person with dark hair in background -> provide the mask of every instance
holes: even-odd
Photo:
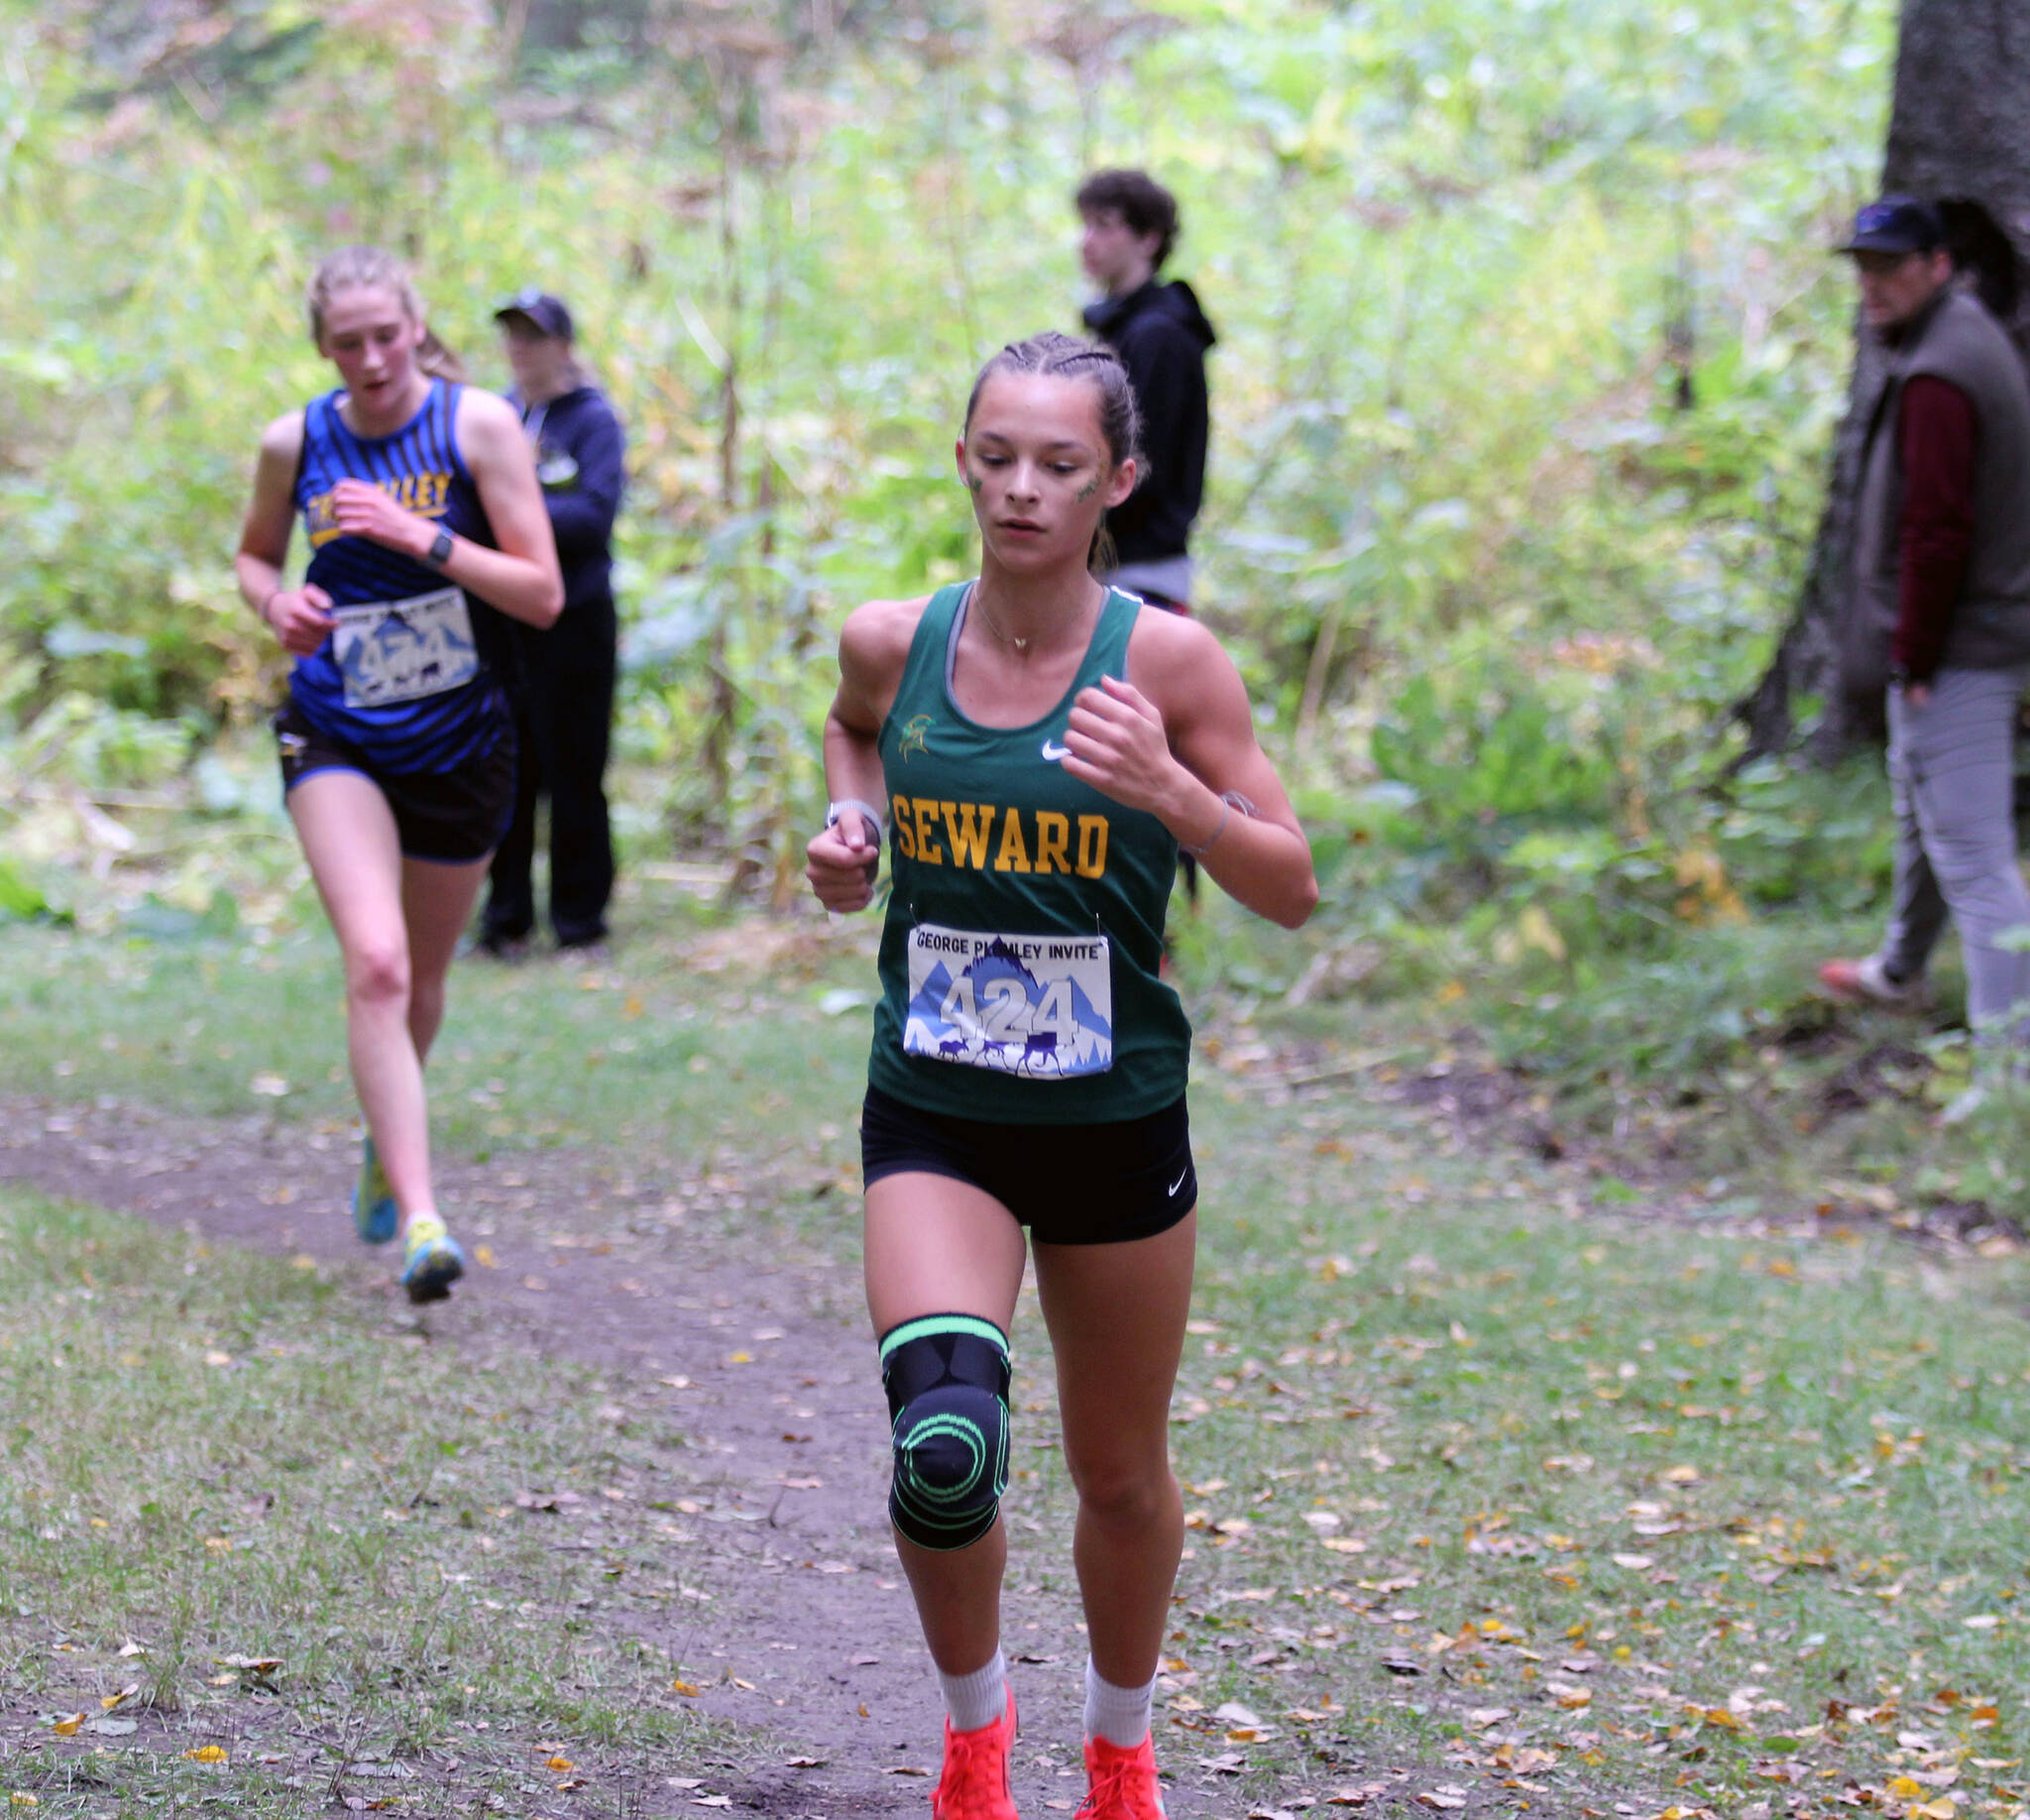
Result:
[[[2019,700],[2030,673],[2030,387],[2020,355],[1983,304],[1957,284],[1940,214],[1923,200],[1891,195],[1862,209],[1842,252],[1853,256],[1865,325],[1890,351],[1889,371],[1864,441],[1844,670],[1850,688],[1888,688],[1889,772],[1898,826],[1892,912],[1882,944],[1868,957],[1825,963],[1819,979],[1835,997],[1895,1005],[1916,1000],[1928,960],[1950,916],[1962,936],[1970,1015],[1977,1037],[2019,1044],[2030,981],[2030,957],[2003,938],[2030,923],[2030,897],[2017,866],[2011,749]]]
[[[1208,407],[1204,358],[1217,336],[1187,283],[1158,279],[1180,232],[1177,204],[1171,192],[1139,170],[1102,170],[1085,178],[1074,199],[1083,225],[1080,252],[1084,270],[1104,294],[1082,311],[1089,331],[1116,350],[1128,373],[1139,410],[1145,466],[1134,493],[1105,516],[1114,549],[1113,583],[1158,607],[1187,613],[1193,589],[1187,536],[1201,505],[1208,438]]]
[[[617,677],[618,620],[611,579],[611,539],[624,485],[623,434],[611,404],[577,356],[572,318],[559,298],[531,289],[519,293],[496,310],[516,384],[508,394],[533,449],[565,583],[565,611],[550,630],[514,626],[512,695],[522,758],[513,820],[494,857],[479,946],[498,956],[512,955],[529,939],[536,921],[532,881],[537,798],[550,797],[550,919],[559,949],[584,949],[604,940],[616,868],[604,786]]]

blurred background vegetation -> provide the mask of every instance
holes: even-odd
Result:
[[[306,339],[299,295],[314,258],[343,240],[384,241],[413,258],[435,326],[487,383],[505,383],[490,307],[523,284],[561,292],[630,431],[632,484],[620,534],[625,638],[619,812],[629,861],[717,865],[731,897],[788,903],[823,791],[816,746],[838,622],[862,597],[917,592],[965,572],[974,546],[949,450],[975,364],[1004,339],[1076,319],[1074,187],[1096,163],[1142,164],[1178,190],[1186,228],[1170,270],[1192,281],[1218,327],[1210,498],[1197,534],[1202,610],[1239,657],[1315,841],[1326,901],[1310,945],[1262,964],[1261,991],[1305,1002],[1408,993],[1470,1016],[1500,1060],[1577,1082],[1664,1081],[1760,1053],[1787,1024],[1819,944],[1865,932],[1887,868],[1886,800],[1871,759],[1831,775],[1767,758],[1740,768],[1732,707],[1755,682],[1804,571],[1853,347],[1850,282],[1825,249],[1876,179],[1896,41],[1891,0],[1166,0],[1159,6],[921,0],[119,0],[95,6],[0,0],[0,904],[46,916],[76,907],[78,860],[117,870],[152,805],[273,819],[273,781],[255,732],[282,677],[274,645],[237,598],[228,564],[260,425],[331,381]]]

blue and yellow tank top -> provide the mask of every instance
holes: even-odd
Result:
[[[384,437],[359,437],[341,419],[342,389],[312,400],[305,409],[302,451],[293,496],[312,552],[305,579],[328,592],[341,626],[316,652],[296,660],[290,675],[290,694],[303,715],[320,733],[349,742],[393,774],[443,773],[488,753],[511,723],[499,676],[504,628],[495,610],[446,582],[442,575],[410,557],[337,529],[331,501],[337,481],[348,476],[380,486],[401,506],[477,543],[496,544],[475,481],[458,450],[454,431],[459,386],[433,377],[423,403],[407,424]]]
[[[1094,1124],[1141,1117],[1174,1103],[1185,1090],[1191,1028],[1174,990],[1159,978],[1164,921],[1177,864],[1177,842],[1156,816],[1128,808],[1063,771],[1063,741],[1074,696],[1106,674],[1122,677],[1139,601],[1110,591],[1075,680],[1046,717],[1024,728],[987,728],[968,719],[955,705],[950,679],[970,583],[941,589],[925,607],[879,742],[888,799],[893,887],[880,947],[881,998],[875,1014],[869,1084],[903,1102],[931,1111],[994,1122]]]

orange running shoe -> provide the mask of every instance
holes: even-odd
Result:
[[[946,1719],[943,1767],[931,1801],[933,1820],[1019,1820],[1009,1784],[1009,1758],[1017,1733],[1016,1706],[1011,1690],[1002,1720],[971,1731],[957,1732]]]
[[[1168,1820],[1154,1759],[1153,1737],[1146,1736],[1137,1748],[1124,1749],[1097,1737],[1085,1741],[1084,1760],[1088,1774],[1088,1793],[1073,1820]]]

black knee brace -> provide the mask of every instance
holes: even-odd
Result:
[[[1008,1479],[1010,1364],[1006,1336],[992,1322],[962,1314],[939,1314],[906,1321],[882,1337],[880,1348],[883,1383],[891,1415],[894,1466],[889,1503],[890,1517],[898,1533],[919,1546],[939,1550],[959,1549],[978,1539],[992,1527]]]

